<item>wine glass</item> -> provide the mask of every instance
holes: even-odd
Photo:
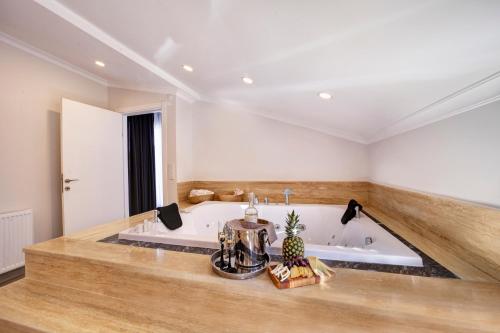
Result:
[[[218,221],[218,241],[219,239],[221,249],[220,250],[220,260],[214,264],[221,269],[224,269],[226,266],[226,264],[224,260],[224,243],[226,239],[226,235],[223,228],[221,230],[221,223],[222,222]]]
[[[218,221],[218,239],[221,243],[225,241],[226,237],[225,231],[223,227],[221,229],[221,223],[222,222]]]
[[[226,242],[228,257],[228,261],[226,271],[230,273],[236,273],[237,271],[237,269],[233,266],[232,265],[232,256],[231,258],[233,247],[234,249],[234,236],[233,232],[228,232],[226,235]]]

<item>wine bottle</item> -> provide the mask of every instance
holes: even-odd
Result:
[[[254,193],[252,192],[248,194],[249,202],[249,206],[245,209],[245,213],[244,220],[247,222],[257,223],[258,221],[258,212],[256,208],[254,206]]]

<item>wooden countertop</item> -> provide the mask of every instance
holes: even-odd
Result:
[[[145,215],[121,221],[116,221],[70,237],[64,237],[38,244],[26,249],[26,278],[0,289],[0,332],[231,332],[236,330],[240,332],[405,332],[409,331],[446,332],[500,332],[500,284],[449,279],[439,279],[336,268],[336,278],[324,284],[288,290],[277,290],[266,275],[244,281],[226,280],[214,274],[210,269],[208,256],[96,242],[95,241],[139,222]]]

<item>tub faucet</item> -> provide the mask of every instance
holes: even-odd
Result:
[[[289,205],[289,196],[294,193],[293,192],[291,189],[287,188],[285,188],[283,193],[285,197],[285,205]]]
[[[267,205],[269,204],[269,198],[266,196],[264,199],[264,204]]]

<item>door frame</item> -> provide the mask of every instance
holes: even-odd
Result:
[[[157,103],[129,107],[119,108],[116,111],[123,114],[122,136],[123,138],[123,166],[124,174],[123,178],[124,190],[124,197],[125,217],[129,217],[129,192],[128,169],[128,135],[127,120],[128,116],[132,116],[151,113],[161,113],[162,131],[162,164],[164,169],[167,162],[165,151],[165,144],[167,120],[166,118],[167,110],[167,103],[163,102]],[[166,194],[166,180],[163,176],[163,199],[165,203],[167,199]],[[164,175],[163,169],[162,174]]]

